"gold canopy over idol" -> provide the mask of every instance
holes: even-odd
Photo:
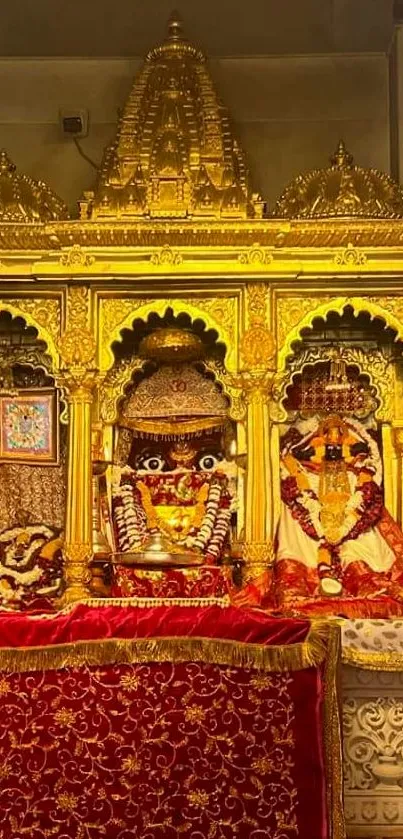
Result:
[[[138,434],[168,439],[198,435],[209,430],[225,426],[228,414],[228,406],[225,398],[214,382],[202,375],[191,363],[203,355],[203,344],[197,336],[184,330],[161,329],[144,338],[140,346],[140,354],[144,357],[161,362],[160,368],[150,376],[142,380],[126,404],[122,412],[122,424]]]

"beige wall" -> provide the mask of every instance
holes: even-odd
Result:
[[[358,163],[389,171],[389,132],[388,59],[385,54],[333,54],[324,56],[225,58],[210,61],[212,74],[224,102],[230,110],[235,127],[247,154],[255,185],[272,204],[290,178],[302,170],[325,165],[339,138],[343,137]],[[73,208],[82,191],[93,184],[95,171],[79,155],[72,141],[61,136],[58,124],[59,107],[86,107],[90,113],[90,132],[81,144],[89,156],[99,163],[105,145],[114,135],[118,108],[123,105],[139,61],[126,59],[4,59],[0,60],[0,146],[5,147],[20,169],[47,181]]]

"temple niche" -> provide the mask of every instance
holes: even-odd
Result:
[[[350,617],[369,615],[373,617],[400,614],[403,602],[403,536],[400,526],[402,517],[392,490],[396,484],[398,464],[391,437],[393,394],[401,375],[402,346],[394,331],[378,318],[371,319],[367,312],[357,313],[347,305],[341,314],[330,312],[326,317],[313,320],[311,327],[303,330],[289,360],[282,404],[288,418],[280,430],[280,466],[279,489],[281,499],[274,578],[274,598],[282,607],[310,613],[333,613]]]
[[[123,330],[121,341],[114,345],[115,363],[110,375],[112,379],[125,370],[124,396],[119,399],[116,422],[113,429],[111,458],[100,472],[99,485],[95,486],[97,531],[94,535],[93,591],[120,597],[151,596],[195,596],[226,597],[233,583],[231,548],[239,527],[239,470],[235,461],[237,446],[237,428],[230,415],[230,397],[225,394],[219,377],[224,371],[225,346],[217,341],[218,335],[200,320],[193,322],[186,313],[175,317],[169,308],[163,318],[152,313],[146,321],[134,321],[133,330]]]
[[[27,325],[23,318],[1,310],[0,315],[0,393],[1,427],[0,475],[1,494],[0,515],[0,605],[4,608],[50,607],[63,590],[62,534],[64,529],[66,473],[66,404],[56,385],[52,361],[45,342],[39,338],[36,328]]]

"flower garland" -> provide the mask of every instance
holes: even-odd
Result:
[[[160,475],[130,472],[123,475],[120,485],[113,489],[113,503],[118,548],[123,552],[136,552],[140,551],[154,522],[148,517],[144,502],[144,486],[151,490],[152,504],[176,502],[177,506],[193,506],[195,501],[200,510],[188,532],[181,544],[189,550],[204,554],[214,562],[220,558],[230,525],[232,496],[229,491],[227,476],[218,472],[183,472],[167,473]],[[190,482],[192,491],[181,499],[177,492],[183,483],[184,476]]]
[[[310,538],[319,543],[318,550],[320,555],[329,557],[332,563],[338,565],[340,548],[345,541],[356,539],[363,533],[373,528],[381,518],[383,507],[383,496],[380,484],[382,480],[382,466],[378,448],[374,440],[358,422],[349,419],[348,425],[367,443],[369,454],[360,467],[366,471],[365,479],[356,481],[358,485],[346,503],[343,520],[339,530],[339,537],[336,543],[330,542],[326,538],[321,520],[322,505],[316,492],[307,485],[307,477],[300,464],[292,455],[292,449],[297,443],[300,447],[311,438],[318,426],[317,421],[308,428],[304,427],[305,437],[290,441],[283,449],[281,467],[281,498],[289,508],[294,519],[298,521],[302,529]]]

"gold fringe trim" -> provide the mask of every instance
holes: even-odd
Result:
[[[102,607],[117,606],[121,607],[134,606],[141,608],[152,608],[158,606],[184,606],[198,608],[209,606],[218,606],[224,608],[228,608],[231,604],[230,598],[227,594],[220,597],[212,597],[214,596],[195,598],[165,597],[149,597],[151,598],[134,596],[125,597],[91,598],[87,600],[81,600],[80,603],[84,603],[92,607]]]
[[[325,667],[324,724],[325,767],[326,773],[327,805],[330,833],[330,839],[346,839],[346,830],[344,814],[343,793],[342,727],[341,722],[342,717],[340,684],[341,642],[341,633],[339,627],[334,623],[328,625],[327,653]]]
[[[342,649],[342,663],[348,665],[363,669],[375,671],[401,672],[403,669],[403,654],[390,651],[381,651],[381,652],[357,650],[346,647]]]
[[[44,647],[0,648],[0,669],[4,672],[20,672],[59,669],[73,667],[159,662],[181,662],[190,661],[275,672],[300,670],[318,666],[326,657],[329,634],[335,631],[326,623],[312,628],[304,642],[288,645],[278,645],[266,646],[221,639],[198,637],[173,637],[130,639],[101,639],[89,641],[81,641]]]
[[[172,421],[164,418],[146,419],[136,419],[125,417],[123,421],[125,426],[133,430],[135,434],[149,436],[153,438],[157,438],[162,437],[169,440],[184,436],[197,436],[206,431],[214,429],[224,428],[227,422],[227,417],[207,417],[188,419],[173,418]]]

